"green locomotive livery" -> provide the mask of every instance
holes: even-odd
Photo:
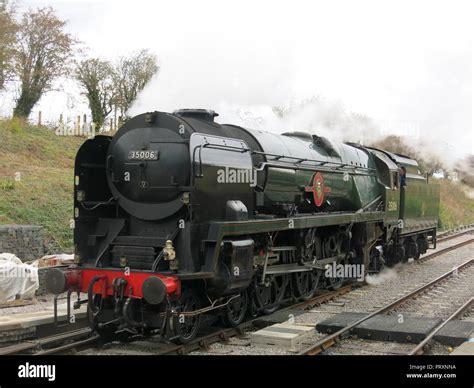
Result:
[[[429,183],[415,160],[385,151],[351,143],[336,143],[327,138],[302,132],[272,133],[216,123],[214,111],[185,109],[172,113],[152,112],[133,117],[113,137],[99,136],[84,143],[77,155],[75,169],[75,237],[77,265],[65,273],[51,271],[48,282],[53,292],[87,291],[91,324],[101,335],[108,336],[118,333],[148,333],[157,331],[177,342],[187,342],[196,336],[203,315],[219,315],[228,326],[238,325],[248,315],[269,314],[285,301],[311,298],[318,289],[340,287],[350,276],[329,270],[334,267],[358,269],[358,276],[420,256],[436,245],[439,205],[439,186]]]

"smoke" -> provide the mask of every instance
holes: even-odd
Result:
[[[296,99],[284,104],[274,107],[260,107],[256,108],[250,107],[227,106],[222,116],[226,121],[240,124],[245,127],[266,130],[279,133],[286,131],[301,131],[328,137],[337,141],[350,141],[362,143],[382,136],[378,122],[364,115],[347,111],[343,103],[337,100],[330,100],[321,96],[300,100]]]
[[[370,285],[379,285],[388,282],[396,280],[398,277],[397,269],[396,269],[398,265],[394,266],[396,267],[391,268],[385,267],[382,271],[378,273],[373,275],[369,274],[365,277],[365,282]]]
[[[170,112],[180,108],[201,108],[212,109],[219,113],[218,122],[279,133],[287,131],[303,131],[328,137],[337,141],[353,141],[361,143],[381,137],[382,133],[377,122],[366,115],[348,111],[342,100],[328,98],[317,93],[307,96],[303,90],[297,88],[292,45],[287,41],[281,40],[276,47],[256,47],[248,42],[234,42],[232,50],[220,50],[217,56],[214,49],[200,47],[189,49],[182,55],[164,54],[164,58],[160,62],[160,71],[145,88],[128,112],[131,116],[148,111],[157,110]],[[195,58],[199,58],[199,63],[188,66]]]
[[[474,197],[474,155],[473,155],[459,161],[455,166],[456,171],[457,175],[456,177],[462,182],[466,184],[466,192],[469,197],[472,198]]]
[[[212,109],[219,113],[218,122],[279,133],[287,131],[303,131],[328,137],[337,141],[353,141],[363,143],[369,139],[380,138],[381,132],[376,121],[363,114],[348,111],[341,99],[331,99],[318,92],[316,86],[310,95],[306,86],[301,88],[302,81],[295,61],[305,60],[295,48],[295,42],[285,38],[277,36],[268,44],[257,43],[251,40],[233,41],[231,47],[221,47],[218,51],[213,47],[207,47],[195,41],[196,47],[188,41],[184,43],[186,49],[177,55],[175,51],[164,50],[161,56],[160,71],[145,88],[128,112],[130,116],[152,110],[171,111],[181,108],[199,108]]]
[[[193,43],[187,42],[183,51],[175,52],[166,50],[161,54],[160,71],[147,86],[131,109],[129,113],[134,114],[153,109],[168,111],[186,107],[214,109],[223,115],[238,108],[247,108],[251,111],[258,113],[262,108],[276,106],[285,103],[292,94],[290,76],[292,72],[292,63],[284,56],[292,54],[290,44],[280,40],[275,47],[260,47],[253,42],[242,41],[233,43],[232,47],[223,48],[203,47],[197,42]]]

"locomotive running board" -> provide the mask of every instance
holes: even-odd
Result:
[[[272,265],[267,267],[265,273],[267,275],[272,275],[284,273],[289,273],[306,272],[311,271],[315,269],[321,270],[325,270],[327,265],[336,262],[337,260],[345,258],[345,255],[341,255],[315,261],[317,262],[304,262],[303,265],[296,263],[290,264],[286,264]]]
[[[272,265],[267,267],[265,273],[265,275],[271,275],[287,273],[306,272],[310,271],[313,269],[312,268],[294,263],[296,264],[288,264]]]
[[[369,211],[360,213],[348,212],[324,213],[309,215],[296,215],[291,218],[261,219],[244,221],[210,222],[208,236],[202,242],[206,257],[205,264],[202,268],[203,272],[215,272],[217,269],[217,265],[220,252],[220,245],[224,237],[238,236],[272,232],[278,230],[292,230],[318,227],[365,222],[385,222],[385,212],[379,211]]]
[[[341,254],[341,255],[315,261],[311,262],[305,262],[304,264],[305,266],[311,268],[309,269],[314,269],[325,270],[327,265],[332,265],[330,264],[335,263],[339,260],[345,259],[346,255],[345,254]]]

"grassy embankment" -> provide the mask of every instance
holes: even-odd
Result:
[[[0,224],[32,224],[41,225],[45,228],[47,243],[51,250],[63,252],[72,250],[72,231],[69,224],[73,214],[72,198],[74,157],[77,150],[85,138],[66,136],[57,136],[53,130],[27,125],[17,119],[4,121],[0,121]]]
[[[474,222],[474,199],[469,197],[466,193],[468,187],[460,183],[455,183],[444,179],[436,182],[433,178],[433,183],[440,184],[440,195],[441,199],[440,208],[440,229],[451,229],[460,225],[466,225]]]

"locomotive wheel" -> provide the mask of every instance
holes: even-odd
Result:
[[[258,308],[256,304],[255,298],[254,295],[256,294],[250,294],[249,299],[249,305],[248,314],[249,318],[255,318],[259,315]]]
[[[279,309],[280,304],[284,297],[285,292],[288,284],[288,277],[284,275],[282,276],[275,276],[272,283],[271,287],[271,304],[275,306],[268,308],[262,310],[263,314],[271,314]]]
[[[247,291],[242,291],[237,298],[233,299],[230,303],[225,306],[223,314],[223,321],[226,326],[235,327],[239,325],[245,318],[246,314],[249,304],[249,299]]]
[[[340,288],[342,286],[343,282],[343,278],[330,278],[328,281],[328,288],[331,290],[336,290]]]
[[[282,301],[287,287],[288,281],[286,276],[275,276],[271,282],[270,286],[263,286],[259,284],[256,284],[255,296],[256,298],[256,305],[263,307],[262,313],[267,315],[272,313],[278,309],[281,302]],[[263,306],[271,306],[271,307],[266,308]]]
[[[115,338],[115,328],[113,328],[109,326],[109,327],[100,328],[96,327],[94,327],[94,331],[104,340],[108,342],[113,341]]]
[[[294,273],[292,277],[294,287],[295,297],[304,300],[310,299],[315,293],[319,284],[320,274],[315,271],[309,271],[303,272]]]
[[[171,316],[171,326],[173,341],[180,344],[185,344],[191,341],[198,333],[201,321],[201,315],[189,316],[183,315],[180,313],[192,312],[201,309],[201,303],[199,297],[190,289],[185,289],[178,301],[178,310],[179,314]]]
[[[386,263],[385,259],[381,256],[381,252],[376,248],[375,247],[371,249],[368,269],[368,273],[377,273],[384,269]]]
[[[327,283],[327,288],[331,290],[336,290],[340,288],[344,282],[344,277],[326,277]],[[345,263],[343,260],[337,263],[340,264],[344,265]]]

